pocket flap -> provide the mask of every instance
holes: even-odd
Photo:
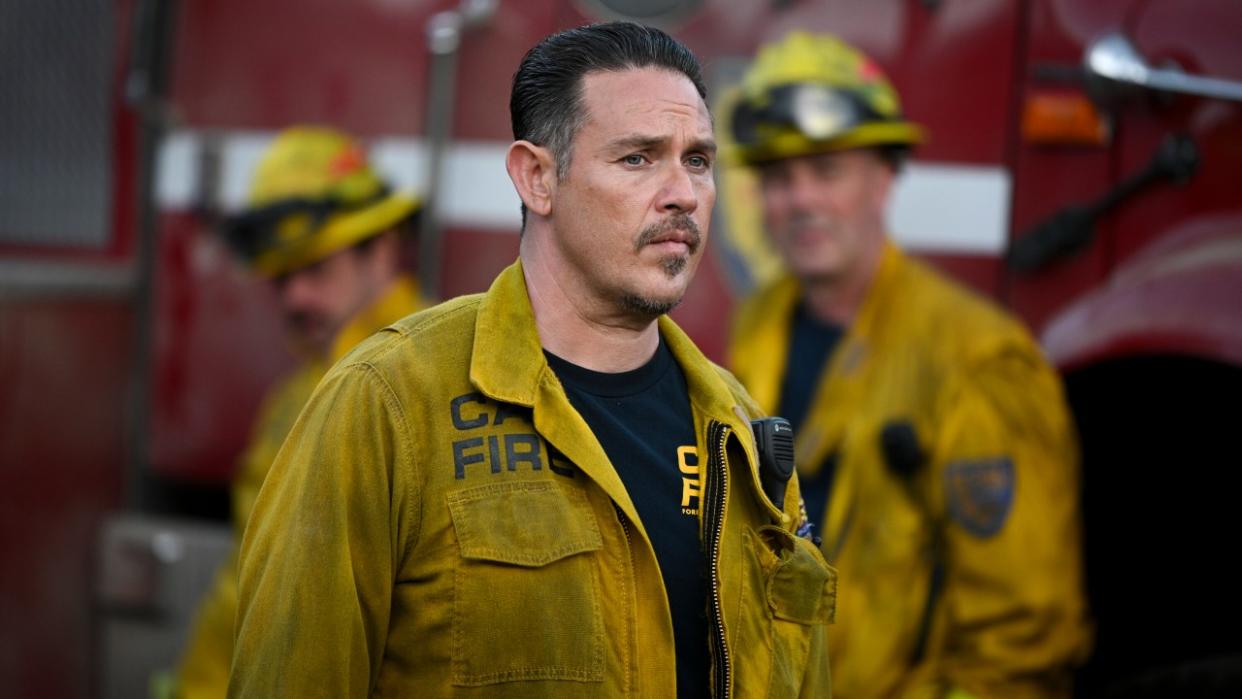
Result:
[[[782,544],[777,565],[770,571],[767,589],[768,603],[775,617],[803,624],[828,624],[833,622],[835,617],[837,577],[836,571],[826,562],[817,548],[809,541],[776,527],[764,527],[760,532],[769,540],[778,537]]]
[[[454,492],[446,496],[463,558],[485,560],[530,567],[539,567],[574,554],[602,549],[602,539],[595,516],[582,492],[575,490],[563,490],[552,481],[498,483]]]

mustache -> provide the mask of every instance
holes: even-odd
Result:
[[[790,218],[784,225],[783,230],[788,233],[799,233],[810,230],[821,230],[834,231],[836,227],[836,222],[831,218],[816,214],[797,214]]]
[[[788,225],[792,227],[830,227],[833,223],[832,219],[819,214],[811,214],[797,214],[790,218]]]
[[[681,231],[687,234],[687,243],[692,253],[698,249],[702,239],[701,233],[697,224],[688,214],[680,213],[672,216],[665,220],[644,229],[636,240],[635,247],[636,252],[661,237],[675,231]]]

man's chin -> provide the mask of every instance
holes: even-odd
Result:
[[[681,299],[671,301],[660,299],[655,299],[634,295],[624,295],[622,299],[622,307],[628,314],[645,319],[653,320],[669,312],[679,304]]]
[[[669,256],[659,260],[659,266],[645,268],[642,274],[629,279],[628,283],[613,288],[613,298],[616,310],[637,320],[649,321],[667,313],[681,303],[694,274],[698,258],[683,256]]]
[[[690,269],[691,256],[688,254],[670,255],[661,258],[659,262],[661,270],[668,279],[675,279],[684,274],[687,274]]]
[[[303,326],[288,326],[288,334],[295,353],[301,356],[308,357],[325,356],[330,350],[333,337],[326,329],[310,328]]]
[[[641,293],[635,292],[624,292],[620,299],[621,309],[632,315],[645,319],[652,320],[673,310],[683,299],[685,291],[684,287],[672,292],[659,294],[648,292]]]

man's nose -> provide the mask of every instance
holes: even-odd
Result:
[[[307,275],[295,272],[281,280],[278,290],[278,294],[281,305],[287,310],[297,311],[305,307],[314,295],[313,285]]]
[[[693,174],[686,169],[682,164],[678,163],[670,171],[663,184],[658,205],[662,211],[688,213],[692,212],[699,206],[699,194],[695,186]]]
[[[790,204],[796,209],[802,211],[814,209],[816,203],[821,196],[824,185],[816,179],[806,167],[795,167],[790,171],[787,182],[787,194]]]

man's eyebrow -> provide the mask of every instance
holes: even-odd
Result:
[[[659,146],[665,142],[665,138],[656,136],[634,135],[628,135],[614,139],[606,144],[606,148],[610,150],[648,150]]]
[[[649,150],[660,146],[667,142],[668,138],[660,136],[630,135],[617,138],[608,142],[605,146],[607,150]],[[714,154],[717,150],[717,146],[713,139],[700,139],[689,143],[688,151],[700,151]]]
[[[694,151],[699,151],[714,155],[717,151],[717,145],[715,141],[710,139],[700,139],[691,143],[689,150]]]

